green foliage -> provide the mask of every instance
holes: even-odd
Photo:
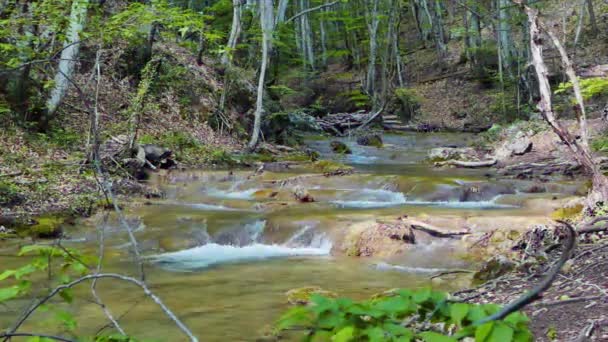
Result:
[[[4,207],[8,207],[16,205],[22,203],[24,199],[21,195],[22,189],[14,183],[6,181],[0,179],[0,206]]]
[[[402,121],[409,121],[419,112],[422,100],[420,96],[416,92],[416,91],[410,88],[396,88],[394,92],[394,97],[398,100],[400,109],[397,112]]]
[[[594,78],[583,79],[579,80],[581,91],[584,100],[588,100],[598,96],[604,95],[608,95],[608,78],[602,77],[596,77]],[[563,94],[573,88],[571,81],[566,83],[560,83],[557,90],[555,90],[554,94]],[[572,101],[574,103],[577,101],[573,98]]]
[[[282,316],[277,323],[275,330],[277,334],[293,328],[305,330],[304,341],[410,341],[419,340],[429,342],[456,341],[466,338],[473,338],[477,341],[507,342],[512,341],[532,341],[533,337],[528,328],[528,318],[520,312],[512,313],[503,320],[489,322],[481,325],[476,322],[500,310],[497,305],[489,304],[482,305],[451,302],[445,293],[424,289],[415,291],[402,289],[368,300],[356,302],[346,298],[327,298],[317,295],[312,295],[312,305],[294,307]]]
[[[343,96],[345,97],[357,107],[361,108],[369,106],[371,100],[369,96],[365,94],[360,90],[356,89],[339,94],[338,96]]]
[[[62,247],[47,245],[29,245],[21,248],[17,255],[28,258],[29,262],[23,266],[15,269],[8,269],[0,273],[0,284],[4,285],[0,290],[0,303],[31,294],[33,286],[31,278],[35,278],[37,273],[47,274],[53,286],[70,283],[74,278],[86,275],[90,271],[87,265],[96,262],[96,258],[81,254],[78,250]],[[66,331],[72,332],[78,327],[75,317],[69,312],[63,309],[57,303],[43,306],[43,309],[51,312],[56,323]],[[66,303],[70,304],[73,300],[71,289],[67,288],[59,292],[59,297]],[[51,270],[52,265],[56,266]]]
[[[595,151],[604,153],[608,152],[608,135],[603,135],[601,136],[596,138],[592,140],[591,145],[591,146]]]

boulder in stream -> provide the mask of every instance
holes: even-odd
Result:
[[[525,133],[520,131],[513,138],[508,140],[496,149],[495,153],[496,157],[500,160],[508,158],[512,156],[520,156],[526,154],[532,150],[533,144],[531,138]]]
[[[371,146],[379,148],[383,147],[383,142],[381,136],[377,134],[372,134],[368,135],[365,135],[358,138],[357,139],[357,144],[364,146]]]
[[[477,153],[474,148],[464,147],[440,147],[431,149],[428,157],[430,161],[434,162],[450,160],[460,160],[464,161],[475,160],[477,159]]]
[[[333,152],[341,154],[351,154],[352,152],[350,148],[344,143],[340,141],[334,140],[335,141],[331,141],[330,146],[331,147]]]

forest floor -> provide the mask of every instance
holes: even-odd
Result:
[[[579,238],[579,242],[571,259],[566,264],[551,287],[537,300],[523,309],[531,319],[531,328],[537,341],[608,341],[608,234],[604,233],[588,234]],[[526,249],[518,255],[516,269],[473,289],[455,293],[470,302],[507,304],[518,298],[542,280],[555,260],[559,258],[561,251],[553,249],[546,258],[538,256],[534,257],[528,249],[532,246],[522,246],[521,241],[518,247]],[[546,250],[549,246],[541,243],[534,247]],[[537,230],[530,233],[538,233],[541,231]]]

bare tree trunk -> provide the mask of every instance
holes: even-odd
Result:
[[[326,39],[327,41],[326,34],[325,22],[324,18],[320,18],[319,21],[321,43],[322,57],[321,55],[323,66],[327,66],[327,44]],[[325,10],[322,11],[325,12]]]
[[[595,36],[599,33],[599,29],[597,23],[593,2],[592,0],[587,0],[587,9],[589,13],[590,18],[590,22],[592,29],[593,36]]]
[[[259,140],[262,116],[264,112],[263,101],[265,78],[269,57],[270,42],[272,37],[274,24],[273,21],[273,0],[260,0],[260,23],[262,31],[262,61],[258,83],[256,106],[256,109],[254,115],[254,125],[250,141],[248,145],[249,150],[255,150]]]
[[[277,11],[277,13],[275,23],[277,25],[284,22],[286,18],[286,12],[288,7],[289,1],[290,0],[279,0]]]
[[[575,47],[577,46],[581,36],[583,27],[584,25],[584,21],[586,2],[588,0],[581,0],[580,6],[579,15],[577,26],[575,33],[574,45]]]
[[[536,70],[541,98],[539,102],[538,107],[546,121],[550,124],[553,130],[572,152],[572,156],[592,178],[593,186],[588,198],[588,207],[592,207],[598,202],[608,200],[608,179],[600,170],[594,161],[588,145],[586,118],[584,114],[584,105],[577,80],[569,58],[562,45],[554,34],[542,26],[538,17],[538,10],[524,6],[530,22],[530,36],[532,62]],[[580,144],[565,126],[564,127],[554,114],[551,97],[552,94],[548,77],[549,72],[543,58],[542,47],[543,38],[541,28],[544,29],[558,49],[567,72],[568,76],[573,84],[579,108],[579,123],[582,141]]]
[[[221,63],[224,65],[228,65],[232,59],[232,55],[236,47],[241,31],[241,0],[233,0],[233,12],[232,25],[230,34],[229,39],[227,43],[226,49],[222,56]]]
[[[58,69],[54,80],[55,84],[46,103],[46,113],[43,120],[45,124],[53,118],[58,107],[61,104],[70,85],[70,79],[72,78],[79,54],[80,40],[80,34],[84,27],[87,18],[88,0],[74,0],[72,4],[68,30],[66,34],[66,40],[60,58]]]
[[[510,4],[510,0],[498,0],[497,4],[498,8],[498,39],[500,48],[499,52],[502,58],[503,69],[507,71],[507,73],[511,74],[511,68],[513,64],[513,59],[514,53],[513,42],[511,38],[511,28],[510,21],[511,17],[509,12]]]
[[[366,16],[369,38],[369,58],[366,82],[366,89],[370,96],[373,96],[375,91],[376,71],[377,46],[377,37],[379,21],[379,4],[380,0],[365,0],[372,4],[366,3]]]

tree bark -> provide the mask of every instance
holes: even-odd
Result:
[[[366,82],[366,88],[369,95],[373,96],[375,91],[376,73],[377,43],[377,37],[379,21],[379,0],[366,0],[366,19],[369,37],[369,58]],[[371,4],[368,3],[371,1]]]
[[[61,53],[58,69],[54,79],[55,84],[46,103],[46,113],[42,123],[45,125],[53,118],[57,109],[63,100],[68,89],[74,72],[79,54],[80,42],[80,34],[84,27],[87,18],[88,0],[74,0],[72,4],[68,30],[66,34],[66,40],[64,44],[64,48]]]
[[[591,27],[592,27],[592,32],[593,36],[595,36],[599,33],[599,29],[597,23],[593,2],[592,0],[586,0],[587,4],[587,9],[589,14]]]
[[[221,63],[224,65],[229,65],[231,61],[233,53],[236,47],[241,31],[241,0],[233,0],[233,14],[231,30],[228,42],[225,50],[222,56]]]
[[[256,109],[254,115],[254,125],[250,141],[248,145],[249,150],[255,150],[259,141],[262,117],[264,113],[263,101],[265,78],[269,57],[270,42],[272,37],[274,24],[273,19],[273,0],[260,0],[260,23],[262,31],[262,60],[258,82],[256,105]]]

